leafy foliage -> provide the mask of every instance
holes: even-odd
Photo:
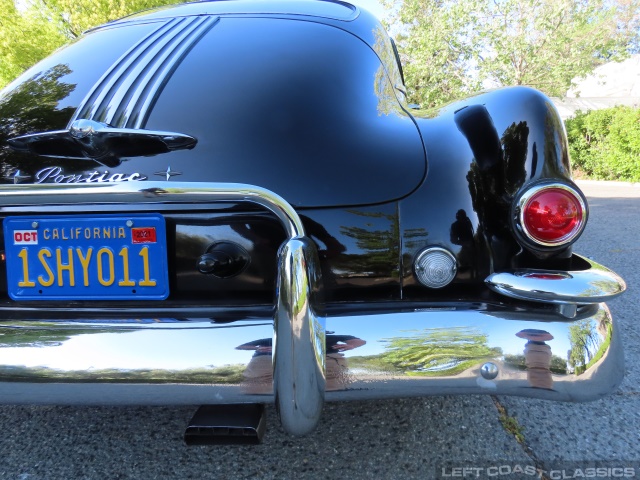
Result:
[[[601,343],[599,333],[595,327],[589,319],[584,319],[576,322],[569,327],[571,348],[568,355],[568,359],[569,365],[573,368],[576,373],[580,374],[586,370],[586,365],[590,363],[598,351],[599,344]]]
[[[578,173],[595,179],[640,181],[640,109],[622,106],[609,109],[577,113],[575,117],[569,119],[565,122],[570,146],[570,153],[574,170]]]
[[[460,96],[465,93],[477,90],[480,86],[479,79],[475,79],[469,74],[468,69],[475,55],[475,15],[476,1],[452,2],[438,0],[404,0],[392,20],[398,30],[396,38],[409,91],[408,101],[430,107]]]
[[[74,39],[87,29],[138,11],[157,6],[178,3],[179,0],[35,0],[29,2],[20,2],[21,8],[17,8],[15,0],[0,0],[0,88],[6,84],[29,67],[69,41]]]
[[[66,41],[65,36],[55,28],[55,24],[49,22],[47,16],[40,10],[33,8],[21,13],[16,7],[13,0],[0,0],[0,88],[26,69],[50,53]]]
[[[537,88],[550,95],[563,95],[571,85],[572,79],[588,74],[597,66],[608,61],[622,59],[637,46],[640,0],[499,0],[470,0],[463,2],[452,0],[395,0],[387,0],[387,4],[396,8],[390,18],[405,68],[405,74],[411,102],[420,103],[425,108],[436,106],[477,90],[479,86],[492,86],[525,85]]]
[[[487,335],[476,329],[465,327],[452,327],[448,328],[433,328],[420,331],[408,331],[406,336],[387,339],[386,351],[375,358],[378,362],[404,374],[416,376],[431,376],[454,375],[474,366],[484,359],[490,359],[502,354],[499,348],[489,348]]]
[[[136,12],[164,5],[179,3],[179,0],[40,0],[42,7],[47,9],[51,18],[58,23],[58,27],[70,38],[77,38],[83,31],[112,20],[126,16]]]
[[[0,175],[7,175],[19,168],[16,162],[25,160],[11,150],[7,143],[7,139],[13,137],[35,131],[41,131],[51,128],[64,128],[73,111],[73,107],[57,108],[60,100],[68,95],[75,89],[75,85],[62,81],[64,77],[71,72],[66,64],[58,64],[24,81],[16,87],[12,95],[0,97],[0,118],[4,120],[0,125]],[[44,160],[38,169],[47,164],[49,160]]]
[[[621,5],[616,8],[604,0],[503,0],[483,6],[479,34],[485,46],[486,54],[480,53],[479,60],[480,77],[496,85],[527,85],[539,89],[552,96],[563,96],[574,78],[584,76],[605,61],[620,60],[627,55],[627,48],[632,37],[638,33],[630,30],[634,24],[631,18],[627,20]]]

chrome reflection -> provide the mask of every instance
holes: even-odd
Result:
[[[626,290],[626,284],[622,278],[607,268],[587,258],[574,254],[574,258],[585,263],[588,269],[565,272],[546,270],[526,269],[494,273],[486,278],[485,283],[489,288],[496,292],[512,298],[555,304],[584,304],[604,302],[616,297]]]
[[[252,185],[228,183],[188,182],[178,182],[174,183],[145,181],[144,183],[133,182],[90,184],[47,184],[0,186],[0,196],[4,210],[9,211],[17,206],[19,211],[25,206],[38,206],[42,208],[42,197],[47,196],[48,205],[106,204],[112,205],[149,204],[159,205],[174,204],[206,204],[228,202],[246,202],[259,205],[269,210],[279,219],[290,238],[304,235],[305,231],[301,219],[293,207],[280,196],[269,190]]]
[[[50,322],[4,321],[0,323],[0,378],[4,381],[17,381],[107,383],[182,383],[228,385],[240,384],[245,366],[242,356],[223,352],[223,345],[243,337],[243,330],[249,329],[269,335],[272,330],[272,322],[241,322],[233,327],[217,326],[210,320],[185,321],[159,318],[155,319],[134,319],[73,322]],[[221,354],[211,354],[211,349]]]
[[[621,345],[607,308],[600,304],[578,310],[575,320],[569,321],[552,308],[524,311],[494,305],[472,304],[368,315],[325,318],[330,331],[321,346],[327,366],[326,400],[370,399],[449,394],[492,393],[560,400],[583,401],[596,399],[610,392],[621,381],[624,370]],[[239,321],[222,324],[206,319],[149,319],[81,322],[6,320],[0,322],[0,403],[121,404],[204,404],[272,401],[270,373],[273,321]],[[305,373],[310,363],[296,362],[290,377],[317,387],[318,378]],[[313,333],[308,326],[295,331],[303,338],[316,338],[316,343],[306,360],[317,365],[319,332]],[[495,364],[499,372],[493,379],[482,376],[481,367],[489,362]]]
[[[324,362],[325,336],[324,318],[318,316],[314,309],[314,305],[319,305],[320,271],[315,268],[319,266],[316,248],[312,241],[305,237],[296,237],[285,242],[278,253],[278,277],[276,287],[276,308],[274,320],[273,371],[273,388],[276,406],[283,428],[289,433],[296,435],[303,435],[315,429],[320,418],[324,401],[325,381],[325,366]]]
[[[600,362],[607,352],[611,343],[613,334],[613,327],[610,316],[603,311],[601,311],[592,318],[579,320],[575,322],[569,327],[570,341],[571,346],[568,356],[568,370],[577,375],[581,375],[587,372]]]
[[[551,389],[553,388],[553,380],[551,368],[551,364],[553,359],[551,348],[546,342],[555,339],[550,333],[543,330],[530,329],[526,329],[516,333],[517,337],[527,340],[524,350],[524,356],[527,374],[527,379],[532,387]]]
[[[377,340],[382,344],[383,350],[378,354],[350,359],[351,366],[367,371],[378,371],[393,376],[426,377],[455,376],[487,361],[502,356],[502,348],[489,346],[487,334],[479,327],[459,326],[443,326],[421,329],[410,329],[399,331],[397,335]]]
[[[273,393],[272,342],[272,338],[264,338],[239,345],[236,349],[254,352],[243,374],[242,390],[248,394],[269,395]],[[353,379],[349,373],[348,362],[344,352],[350,351],[366,344],[363,339],[349,335],[337,335],[331,331],[326,334],[325,360],[326,370],[326,392],[333,391],[346,390]]]

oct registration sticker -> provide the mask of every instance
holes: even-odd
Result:
[[[130,215],[108,215],[80,216],[74,215],[8,217],[3,221],[9,297],[15,300],[164,300],[169,294],[165,220],[160,214],[134,214]]]

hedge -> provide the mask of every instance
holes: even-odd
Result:
[[[640,109],[623,106],[619,106],[608,109],[583,112],[578,112],[575,117],[565,120],[569,143],[570,155],[575,176],[596,179],[629,181],[640,182]]]

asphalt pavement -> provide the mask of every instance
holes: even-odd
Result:
[[[617,478],[640,477],[640,371],[640,334],[638,297],[640,240],[640,185],[597,182],[580,182],[591,206],[591,219],[575,250],[609,267],[623,276],[629,285],[626,294],[609,303],[615,321],[622,334],[626,357],[626,379],[614,394],[602,400],[583,404],[557,403],[517,398],[482,396],[448,397],[326,404],[318,431],[308,437],[296,438],[283,434],[272,408],[268,408],[268,429],[263,444],[256,446],[186,447],[181,436],[195,408],[175,407],[54,407],[0,406],[0,479],[203,479],[207,478],[306,479],[334,479],[534,478]]]

